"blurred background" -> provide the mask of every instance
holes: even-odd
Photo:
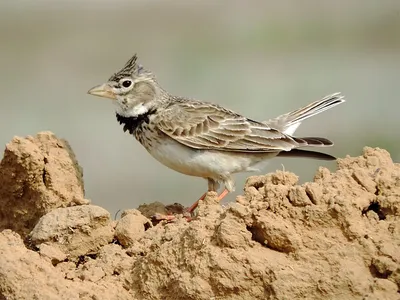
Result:
[[[364,145],[388,149],[395,161],[400,161],[400,101],[399,97],[400,75],[400,0],[276,1],[107,1],[0,1],[0,123],[0,142],[3,146],[15,136],[33,135],[40,131],[49,130],[70,142],[84,171],[86,197],[114,213],[119,209],[133,208],[142,203],[157,201],[190,205],[207,189],[207,183],[203,179],[182,175],[165,167],[152,158],[134,138],[123,132],[115,117],[112,101],[87,95],[88,89],[105,81],[136,52],[141,63],[155,73],[160,84],[173,94],[214,102],[258,120],[265,120],[300,107],[339,90],[346,96],[347,102],[303,123],[296,135],[329,137],[336,145],[326,151],[339,157],[360,155]],[[264,173],[284,168],[299,175],[301,182],[311,180],[319,165],[335,170],[335,162],[275,158]],[[249,174],[236,175],[237,192],[225,201],[233,201],[236,195],[242,192],[245,179]]]

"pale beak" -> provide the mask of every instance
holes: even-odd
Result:
[[[103,84],[94,87],[89,90],[88,93],[89,94],[101,97],[103,97],[115,100],[116,98],[116,96],[111,87],[107,84]]]

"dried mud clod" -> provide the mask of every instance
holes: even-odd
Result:
[[[34,203],[55,203],[45,212],[39,205],[24,201],[16,203],[21,211],[29,209],[31,226],[26,226],[26,220],[7,213],[2,215],[4,224],[15,223],[14,228],[24,235],[28,231],[32,251],[26,248],[19,235],[8,229],[0,233],[0,296],[12,299],[38,298],[79,299],[321,299],[400,299],[400,165],[392,162],[389,153],[381,149],[365,148],[362,156],[338,159],[338,171],[332,173],[326,168],[319,168],[313,182],[297,185],[298,177],[291,173],[281,171],[263,176],[252,176],[247,180],[243,195],[237,197],[237,201],[224,208],[214,203],[212,194],[199,204],[197,216],[190,222],[180,216],[172,223],[162,222],[154,226],[148,218],[156,213],[181,215],[181,206],[176,204],[167,208],[161,204],[142,205],[138,210],[128,210],[122,213],[120,221],[111,221],[109,213],[94,205],[68,207],[73,194],[83,197],[82,186],[75,170],[75,188],[70,188],[71,194],[61,192],[65,178],[53,177],[42,186],[35,173],[44,154],[42,148],[34,147],[23,139],[29,146],[14,155],[27,164],[22,169],[1,169],[14,171],[16,181],[25,183],[31,190],[40,190],[39,196],[29,198]],[[6,199],[20,199],[12,191],[3,189]],[[11,165],[9,153],[2,167]],[[52,182],[51,194],[48,186],[48,182]]]
[[[88,203],[84,198],[84,193],[82,169],[77,162],[72,150],[67,142],[58,138],[50,132],[42,132],[33,137],[22,138],[16,137],[6,145],[3,158],[0,164],[0,229],[11,229],[25,237],[33,228],[41,216],[56,208]]]

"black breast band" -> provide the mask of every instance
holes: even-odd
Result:
[[[149,110],[149,111],[143,114],[136,117],[125,117],[118,114],[119,113],[116,114],[117,120],[123,127],[124,132],[129,131],[130,134],[134,134],[134,133],[138,127],[139,128],[143,123],[149,123],[149,117],[150,115],[155,113],[157,111],[155,110]]]

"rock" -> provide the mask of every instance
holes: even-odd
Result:
[[[261,216],[256,217],[255,222],[250,226],[250,230],[253,236],[253,239],[263,245],[274,250],[287,253],[295,251],[300,249],[301,245],[301,240],[299,236],[290,222],[284,220],[280,217],[268,212],[267,212]]]
[[[151,221],[142,215],[139,210],[134,209],[130,209],[132,210],[127,210],[122,213],[121,218],[117,223],[115,230],[115,236],[118,241],[125,247],[129,247],[136,241],[142,237],[148,228],[152,227]]]
[[[289,200],[293,206],[304,206],[311,205],[312,203],[310,199],[307,195],[306,190],[304,187],[296,186],[297,187],[292,187],[289,191],[289,196],[288,194]]]
[[[371,267],[372,266],[374,267],[376,271],[378,276],[387,278],[388,277],[399,267],[398,264],[388,257],[383,256],[379,256],[372,259]]]
[[[245,248],[249,246],[251,241],[252,234],[247,230],[246,225],[244,221],[231,214],[227,214],[225,218],[223,218],[221,222],[217,228],[217,234],[216,239],[219,244],[223,247],[240,248]]]
[[[37,253],[26,249],[19,235],[9,230],[5,230],[0,235],[0,276],[1,280],[0,293],[6,299],[60,299],[60,295],[64,295],[62,299],[74,299],[77,293],[70,289],[70,285],[63,283],[64,279],[61,273],[55,270],[50,262],[43,258]]]
[[[168,214],[168,212],[164,204],[160,202],[152,202],[154,203],[144,204],[141,205],[136,209],[141,212],[141,214],[149,219],[151,219],[154,215],[159,214],[164,215]]]
[[[39,252],[41,256],[50,260],[53,265],[56,265],[61,262],[67,259],[67,255],[58,248],[59,247],[54,247],[50,245],[44,243],[39,245]]]
[[[79,206],[55,209],[42,217],[32,231],[30,235],[30,242],[38,247],[44,243],[58,249],[67,255],[71,259],[75,259],[82,255],[96,252],[103,246],[113,241],[114,231],[111,224],[110,215],[106,210],[100,207],[92,205],[86,205],[84,206]]]
[[[204,214],[187,224],[168,224],[165,228],[176,233],[165,240],[161,237],[166,234],[157,226],[148,230],[139,242],[146,244],[144,255],[138,256],[129,280],[141,299],[296,299],[327,299],[339,296],[344,299],[397,299],[400,281],[400,260],[395,250],[400,248],[400,220],[397,214],[400,184],[396,184],[395,178],[400,178],[400,165],[386,161],[391,158],[383,151],[366,148],[363,156],[356,158],[347,158],[339,162],[340,168],[335,174],[323,168],[318,171],[314,182],[296,186],[297,177],[287,172],[263,176],[250,177],[245,187],[245,198],[239,197],[238,205],[219,212],[210,207],[213,213]],[[382,195],[393,197],[386,201],[378,200],[373,187],[375,183]],[[366,217],[371,213],[388,216],[382,220]],[[388,280],[376,277],[388,276]],[[200,286],[204,292],[199,293]],[[371,268],[371,260],[375,269]]]
[[[82,170],[78,163],[72,150],[67,142],[58,138],[50,132],[42,132],[33,137],[29,136],[25,138],[15,137],[6,147],[3,158],[0,164],[0,229],[11,229],[25,237],[33,228],[41,216],[56,208],[89,203],[84,198],[83,180]]]
[[[88,281],[83,280],[77,281],[66,279],[66,275],[61,268],[55,268],[47,258],[41,257],[38,253],[27,249],[19,235],[9,230],[4,230],[0,235],[0,299],[56,299],[67,300],[90,299],[98,299],[115,300],[119,299],[128,300],[134,299],[132,295],[123,288],[121,283],[116,282],[108,277],[103,278],[98,284]]]
[[[400,165],[391,161],[390,156],[385,150],[365,148],[362,156],[339,159],[336,173],[320,167],[313,182],[297,185],[297,175],[281,171],[263,176],[249,177],[243,193],[236,202],[223,207],[216,203],[215,194],[209,193],[209,198],[199,203],[197,216],[189,222],[180,216],[170,223],[164,222],[152,227],[148,219],[136,210],[126,210],[117,223],[110,221],[109,213],[100,207],[89,205],[66,207],[80,203],[55,192],[54,187],[68,184],[59,172],[46,187],[38,177],[43,166],[39,161],[49,153],[28,139],[11,143],[6,159],[0,166],[15,166],[1,175],[4,180],[7,175],[15,181],[6,181],[10,186],[20,187],[26,184],[27,190],[2,187],[2,196],[17,202],[0,200],[8,205],[2,208],[1,222],[23,233],[32,227],[35,219],[39,220],[24,244],[19,235],[11,230],[0,231],[0,299],[167,299],[203,300],[216,299],[375,299],[399,299],[400,277]],[[182,213],[182,205],[167,206],[171,213]],[[78,190],[81,186],[77,176],[71,190]],[[29,147],[36,150],[18,152]],[[166,207],[162,206],[163,212],[168,213]]]
[[[394,299],[399,300],[400,296],[398,292],[397,293],[398,288],[396,284],[389,280],[385,279],[375,279],[374,285],[373,285],[371,294],[364,298],[366,300],[390,300]]]

